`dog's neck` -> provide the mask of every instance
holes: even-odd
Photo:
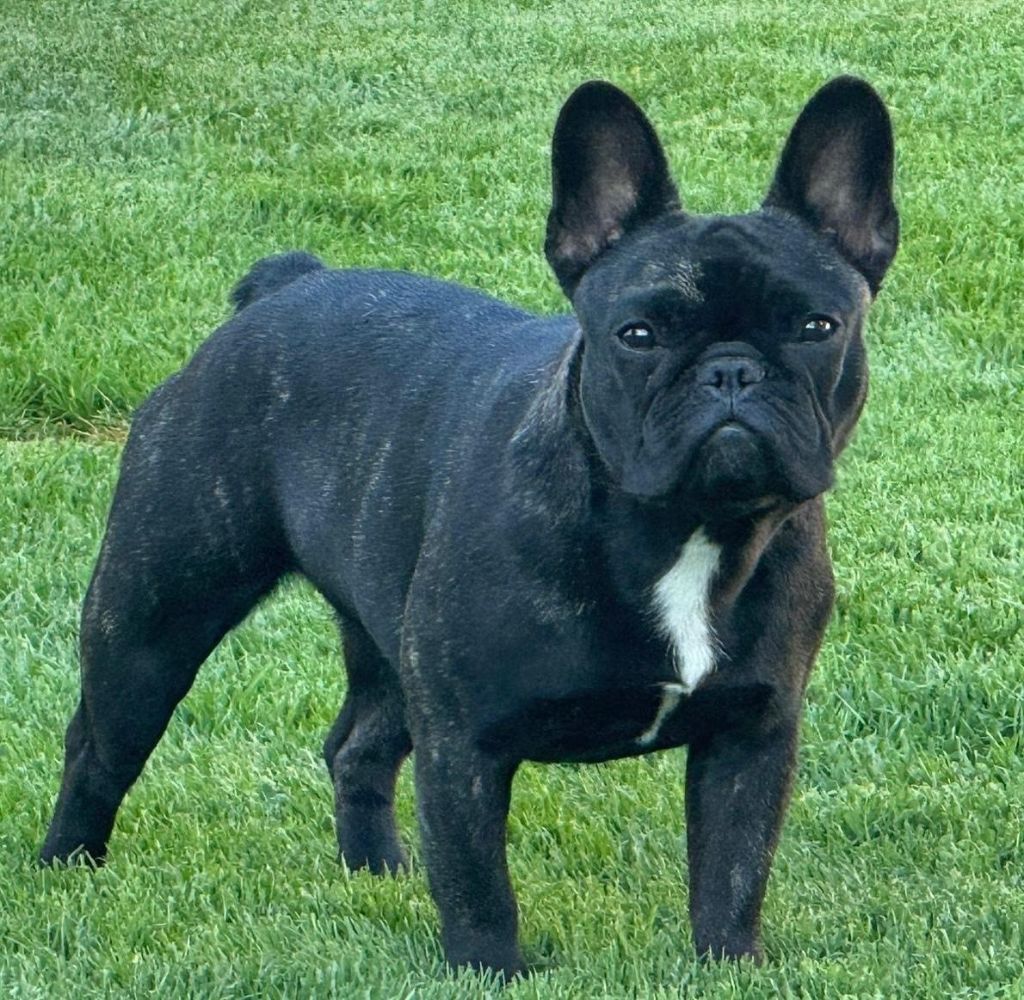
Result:
[[[648,594],[668,579],[707,580],[708,603],[722,609],[732,604],[752,576],[763,553],[778,529],[795,510],[797,505],[779,503],[756,513],[726,521],[703,519],[691,513],[679,513],[668,504],[656,506],[619,493],[615,495],[596,496],[591,512],[595,527],[592,535],[602,547],[606,559],[609,578],[619,582],[623,594]]]

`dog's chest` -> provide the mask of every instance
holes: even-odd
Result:
[[[712,584],[719,567],[721,548],[709,539],[702,529],[698,529],[685,543],[675,563],[657,581],[653,590],[653,601],[656,624],[659,631],[669,642],[676,672],[684,693],[690,693],[714,669],[717,650],[714,633],[710,620],[710,596]]]
[[[691,696],[715,668],[718,648],[711,620],[712,590],[721,560],[721,548],[698,529],[681,548],[674,563],[655,581],[650,591],[649,611],[641,627],[621,632],[613,642],[597,641],[600,657],[593,674],[577,661],[575,674],[564,687],[550,686],[543,695],[531,693],[520,699],[501,698],[495,716],[482,728],[481,744],[537,761],[594,761],[632,755],[689,742],[695,721],[708,715],[709,701],[695,717],[690,708]],[[551,682],[551,660],[544,658],[544,677]]]

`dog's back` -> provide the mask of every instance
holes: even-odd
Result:
[[[440,497],[459,488],[453,477],[473,477],[472,451],[496,453],[524,415],[545,372],[557,363],[575,328],[572,318],[540,319],[476,291],[445,282],[398,272],[327,269],[310,254],[292,253],[260,260],[231,293],[238,311],[203,344],[186,367],[159,387],[139,409],[125,451],[113,513],[126,546],[136,551],[178,552],[183,564],[205,564],[203,583],[241,573],[265,587],[287,570],[300,570],[334,603],[358,613],[379,644],[397,658],[397,622],[424,530]],[[119,515],[120,510],[151,511],[147,519]],[[482,476],[481,495],[494,485]],[[386,575],[375,571],[383,563],[392,568]],[[154,593],[164,585],[154,577]]]

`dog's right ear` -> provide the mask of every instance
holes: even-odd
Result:
[[[552,205],[548,219],[545,247],[546,257],[565,293],[571,298],[582,275],[596,258],[629,230],[665,212],[679,208],[679,199],[657,134],[639,107],[624,92],[604,81],[591,81],[580,86],[566,101],[556,123],[552,145]]]

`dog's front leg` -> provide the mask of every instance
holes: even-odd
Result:
[[[454,967],[465,966],[502,973],[508,979],[526,969],[518,948],[516,904],[509,879],[506,861],[506,823],[515,764],[499,761],[476,750],[469,742],[446,733],[443,742],[418,744],[415,755],[416,789],[423,850],[430,887],[440,913],[443,945],[447,961]]]
[[[768,729],[722,731],[694,743],[689,750],[686,787],[687,836],[690,878],[690,912],[695,945],[699,955],[717,958],[750,958],[761,962],[760,914],[770,867],[788,797],[797,748],[797,718],[775,719]]]

